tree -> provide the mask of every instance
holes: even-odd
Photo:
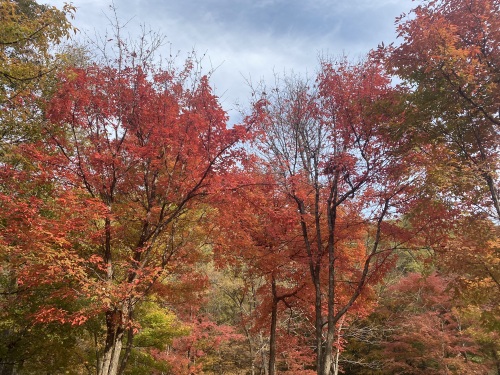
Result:
[[[402,16],[397,20],[399,35],[403,40],[399,46],[387,48],[387,67],[404,82],[407,92],[407,114],[405,123],[397,134],[406,133],[410,142],[420,149],[427,158],[427,191],[437,200],[445,202],[453,219],[446,225],[440,246],[435,247],[437,263],[443,272],[447,272],[458,292],[454,301],[465,314],[460,317],[467,321],[484,347],[481,357],[490,357],[498,364],[498,351],[496,333],[498,323],[495,318],[496,305],[490,301],[498,294],[498,277],[494,265],[498,263],[498,223],[500,212],[498,189],[500,102],[499,90],[500,76],[500,3],[496,0],[474,1],[464,0],[426,1],[414,9],[408,17]]]
[[[316,370],[319,375],[339,371],[334,346],[339,332],[338,325],[348,311],[354,311],[364,294],[369,292],[369,284],[377,282],[390,263],[391,251],[404,243],[408,245],[412,237],[410,228],[405,229],[397,225],[398,214],[406,210],[414,203],[412,190],[418,185],[419,175],[418,158],[409,151],[405,154],[396,152],[398,144],[389,137],[386,129],[393,123],[398,107],[397,96],[376,60],[369,59],[355,66],[344,60],[322,62],[314,87],[308,82],[290,76],[270,89],[264,87],[262,95],[258,95],[252,120],[259,122],[262,131],[258,138],[260,153],[274,172],[282,191],[295,203],[290,208],[295,214],[295,220],[299,224],[305,262],[309,271],[311,284],[314,289],[313,316],[315,331]]]
[[[98,342],[97,374],[117,374],[125,369],[137,328],[134,317],[135,308],[147,295],[158,294],[163,298],[176,286],[188,280],[182,275],[202,257],[203,247],[196,229],[206,220],[205,198],[214,188],[215,171],[221,172],[234,162],[232,148],[245,132],[240,127],[226,129],[226,115],[212,93],[207,76],[197,75],[194,58],[187,61],[184,69],[163,69],[153,64],[152,51],[143,43],[133,50],[126,50],[124,41],[120,39],[118,63],[71,69],[60,75],[58,89],[48,107],[43,140],[23,147],[23,156],[33,161],[34,167],[31,173],[48,182],[52,190],[50,194],[51,210],[21,204],[19,193],[3,197],[16,210],[3,212],[4,228],[9,233],[22,221],[31,226],[30,212],[36,212],[44,227],[40,234],[49,240],[39,241],[20,231],[2,243],[11,251],[15,251],[20,263],[27,262],[18,278],[24,285],[57,285],[51,297],[35,316],[38,322],[61,322],[78,326],[95,317],[100,318],[105,327],[102,344]],[[70,306],[54,304],[56,300],[73,301]],[[27,181],[28,174],[17,174],[21,182]],[[33,252],[41,255],[31,262]]]
[[[72,27],[68,20],[73,15],[75,8],[67,4],[61,11],[54,7],[39,4],[32,0],[21,0],[17,1],[3,0],[0,3],[0,17],[2,21],[0,27],[0,108],[2,109],[0,117],[0,155],[6,152],[6,147],[10,144],[22,141],[34,136],[39,128],[37,123],[40,112],[34,100],[47,90],[56,67],[61,65],[61,61],[53,53],[55,46],[61,43],[63,39],[68,37]]]
[[[38,326],[25,317],[35,313],[39,305],[47,296],[43,288],[29,290],[19,285],[17,276],[24,266],[15,255],[23,240],[29,234],[40,240],[40,249],[51,241],[32,230],[39,224],[38,208],[50,205],[50,201],[42,204],[42,200],[50,200],[48,181],[40,181],[36,175],[29,175],[33,171],[31,161],[20,156],[18,147],[26,142],[40,137],[41,131],[43,103],[53,86],[56,67],[62,65],[62,61],[54,52],[57,45],[67,38],[73,29],[68,19],[73,16],[74,8],[68,5],[61,10],[48,6],[40,5],[31,0],[19,1],[0,1],[0,198],[0,311],[0,371],[1,375],[12,374],[22,368],[28,372],[44,363],[48,371],[54,372],[65,364],[74,364],[78,352],[75,348],[77,333],[71,337],[67,335],[67,330],[56,325]],[[38,186],[32,183],[18,183],[14,180],[26,177],[38,182]],[[13,198],[18,200],[19,205],[12,205]],[[32,226],[26,226],[26,220],[32,220]],[[25,216],[20,214],[23,206],[26,210]],[[52,356],[54,351],[62,354],[57,357]],[[20,225],[17,229],[9,225]],[[23,234],[19,229],[27,230]],[[45,342],[42,346],[42,337]]]
[[[75,248],[87,248],[94,245],[95,230],[88,224],[96,217],[96,205],[80,196],[78,191],[54,189],[51,175],[37,168],[37,163],[33,160],[20,165],[3,164],[0,169],[1,188],[0,195],[1,239],[0,244],[2,272],[1,285],[1,314],[2,338],[0,348],[2,363],[11,367],[3,367],[2,374],[11,374],[21,368],[37,368],[42,362],[47,371],[58,369],[64,363],[72,363],[80,351],[74,347],[81,331],[74,329],[70,336],[68,327],[60,327],[56,324],[39,325],[36,321],[45,321],[45,312],[41,307],[52,306],[55,315],[60,307],[67,310],[73,321],[79,321],[82,315],[75,311],[74,296],[94,292],[84,287],[85,270],[87,266],[93,267],[92,260],[88,263],[76,256]],[[17,150],[17,155],[29,159],[28,145]],[[35,338],[46,337],[43,344]],[[54,356],[54,351],[58,351],[62,356]]]
[[[310,293],[302,279],[306,269],[302,259],[303,253],[300,241],[300,227],[291,208],[294,203],[280,188],[276,181],[275,176],[263,160],[249,157],[244,163],[241,169],[233,172],[232,186],[227,186],[221,197],[218,207],[218,228],[216,253],[221,268],[233,267],[239,269],[243,280],[242,297],[253,301],[247,308],[246,318],[240,322],[241,329],[246,333],[252,353],[261,353],[253,357],[266,374],[274,375],[279,367],[281,372],[287,372],[297,361],[297,354],[304,352],[299,348],[291,348],[290,341],[298,338],[284,332],[298,328],[289,319],[288,324],[284,324],[281,315],[285,306],[290,316],[299,315],[305,307],[300,301],[308,301]],[[286,345],[282,344],[281,361],[277,360],[278,337],[287,337]],[[297,365],[303,373],[309,365],[303,356]],[[298,353],[292,356],[286,355],[294,351]],[[289,329],[281,329],[286,325]]]
[[[391,72],[400,78],[409,90],[408,101],[410,106],[407,125],[404,130],[412,135],[422,151],[429,154],[429,176],[432,184],[461,199],[467,210],[485,211],[493,218],[500,219],[500,210],[498,190],[498,145],[500,122],[500,31],[500,2],[496,0],[440,0],[424,2],[414,9],[408,17],[401,16],[397,21],[399,36],[404,41],[398,46],[389,46],[387,62]]]

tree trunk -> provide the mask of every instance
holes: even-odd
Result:
[[[497,215],[497,219],[500,220],[500,205],[498,191],[495,185],[495,182],[492,176],[488,173],[484,174],[484,176],[487,183],[491,196],[493,204],[494,207]]]
[[[323,354],[323,344],[322,339],[323,321],[321,311],[322,313],[321,293],[319,275],[317,275],[314,281],[315,289],[315,325],[316,345],[317,349],[316,358],[316,366],[318,371],[318,375],[321,375],[320,370],[321,372],[321,366]]]
[[[307,225],[304,219],[306,212],[303,201],[296,197],[295,197],[300,215],[300,220],[302,235],[305,245],[308,258],[309,270],[315,290],[315,328],[316,350],[316,368],[319,375],[321,367],[323,350],[322,336],[323,326],[321,291],[321,278],[320,274],[321,266],[321,234],[318,225],[319,212],[317,208],[315,209],[316,231],[318,239],[317,242],[317,253],[316,261],[314,260],[311,242],[309,238]],[[318,205],[318,193],[316,196],[316,208]]]
[[[118,375],[123,375],[125,371],[133,346],[134,332],[133,328],[129,327],[127,330],[127,344],[125,349],[124,354],[121,360],[119,368]]]
[[[106,311],[106,326],[107,324],[106,342],[103,354],[99,366],[98,375],[118,375],[120,355],[122,348],[125,329],[124,320],[124,312],[115,308],[115,310]]]
[[[330,375],[334,355],[333,350],[333,345],[335,338],[335,296],[336,292],[335,277],[335,232],[337,216],[337,189],[339,178],[339,172],[337,171],[335,175],[327,202],[328,239],[328,287],[327,318],[327,334],[322,361],[321,362],[322,367],[318,373],[322,375]]]
[[[267,340],[265,340],[262,333],[260,334],[259,335],[260,343],[261,363],[260,370],[260,374],[269,375],[268,372],[268,364],[269,362],[267,356],[266,357],[267,351]]]
[[[339,325],[337,331],[337,343],[334,355],[332,371],[334,375],[338,375],[339,371],[339,367],[340,349],[341,337],[343,323],[345,319],[345,315],[343,315],[339,322]]]
[[[270,340],[269,345],[269,372],[268,370],[269,375],[275,375],[276,371],[275,367],[276,357],[276,337],[277,319],[278,301],[276,289],[276,281],[273,275],[272,282],[272,290],[273,298],[271,316]]]

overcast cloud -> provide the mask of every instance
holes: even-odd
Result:
[[[137,33],[141,24],[165,35],[173,50],[186,53],[194,49],[201,55],[206,53],[208,62],[218,69],[211,80],[224,107],[230,114],[233,121],[238,121],[234,108],[237,101],[245,104],[249,91],[244,80],[251,78],[255,82],[261,79],[270,80],[274,72],[293,71],[300,74],[315,73],[319,53],[337,56],[344,54],[357,60],[382,41],[387,44],[396,40],[394,21],[397,16],[416,5],[410,0],[113,0],[121,22],[130,20],[128,28],[131,34]],[[92,37],[96,32],[103,35],[110,16],[109,3],[98,0],[73,0],[77,10],[74,25]],[[49,4],[62,7],[64,0],[44,0]]]

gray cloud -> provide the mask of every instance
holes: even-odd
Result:
[[[121,21],[130,20],[129,29],[132,34],[137,31],[140,24],[144,24],[166,35],[174,50],[189,51],[194,48],[202,55],[206,52],[214,66],[220,66],[212,79],[218,94],[222,96],[223,104],[234,119],[233,103],[239,98],[243,103],[248,92],[244,77],[254,80],[270,79],[275,71],[292,70],[297,73],[315,72],[319,52],[334,55],[344,54],[356,58],[374,48],[382,41],[389,43],[395,40],[394,18],[401,13],[409,10],[412,4],[407,0],[225,0],[113,0]],[[105,14],[110,15],[109,8],[99,0],[73,0],[78,9],[75,21],[76,26],[91,35],[96,31],[102,34],[105,26],[109,24]],[[61,7],[64,0],[45,0],[51,4]]]

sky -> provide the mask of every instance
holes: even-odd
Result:
[[[180,52],[181,58],[193,50],[204,57],[203,63],[209,68],[216,68],[211,81],[224,109],[228,112],[233,122],[238,121],[237,102],[244,106],[250,95],[248,80],[255,84],[262,80],[273,83],[275,74],[290,73],[313,76],[317,68],[319,55],[335,57],[344,55],[353,60],[361,59],[370,49],[375,48],[382,42],[386,44],[396,41],[395,18],[415,6],[415,2],[408,0],[113,0],[120,21],[127,24],[127,32],[133,37],[138,34],[141,25],[165,35],[167,42],[163,55]],[[72,0],[77,9],[73,23],[84,35],[94,38],[96,34],[103,35],[110,29],[110,19],[114,15],[110,10],[111,1],[99,0]],[[62,9],[65,0],[39,0]]]

